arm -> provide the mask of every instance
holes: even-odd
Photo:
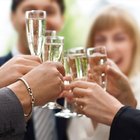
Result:
[[[126,140],[130,139],[135,140],[139,140],[140,138],[140,111],[132,108],[130,107],[126,107],[126,106],[122,108],[121,108],[116,115],[112,123],[111,129],[110,132],[110,140]]]
[[[2,88],[1,90],[0,88],[0,138],[6,139],[10,138],[10,136],[14,135],[16,138],[16,140],[21,140],[19,139],[23,138],[25,130],[25,120],[23,114],[23,110],[21,104],[18,99],[15,95],[10,89],[6,88]]]
[[[100,123],[106,124],[111,126],[110,136],[110,140],[125,140],[132,139],[139,140],[140,138],[139,129],[140,131],[140,111],[137,110],[123,105],[115,98],[103,90],[101,87],[94,83],[92,83],[81,81],[77,81],[70,84],[73,89],[74,98],[75,106],[77,110],[77,112],[84,114],[94,120]]]
[[[18,140],[22,139],[25,129],[25,122],[24,113],[28,114],[30,109],[31,109],[31,103],[29,95],[27,90],[25,86],[21,81],[18,81],[8,86],[8,88],[4,88],[0,90],[0,124],[1,122],[0,129],[0,138],[14,138]],[[60,63],[46,62],[42,64],[33,69],[25,75],[23,77],[27,82],[30,86],[33,92],[35,99],[35,106],[39,106],[43,105],[49,101],[56,99],[60,94],[63,90],[64,85],[63,83],[64,69],[63,67]]]
[[[7,62],[3,65],[0,68],[0,79],[3,79],[0,82],[0,88],[4,87],[10,84],[11,84],[16,81],[16,80],[24,75],[32,69],[39,65],[41,63],[39,58],[37,56],[25,55],[20,55],[15,57],[14,57]]]
[[[131,106],[135,108],[136,108],[137,102],[135,98],[131,87],[129,82],[127,78],[119,69],[115,64],[113,61],[109,60],[109,65],[108,65],[106,70],[107,76],[107,89],[108,93],[109,93],[121,102],[122,104]]]

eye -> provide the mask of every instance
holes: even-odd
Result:
[[[114,37],[114,40],[118,42],[124,41],[126,39],[125,35],[118,35]]]
[[[102,36],[97,36],[97,38],[96,36],[94,40],[95,44],[101,44],[105,43],[106,39]]]

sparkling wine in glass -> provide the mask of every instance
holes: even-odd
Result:
[[[73,113],[73,107],[71,103],[70,104],[67,98],[65,98],[64,101],[64,108],[59,112],[55,114],[55,116],[64,118],[68,118],[75,117],[77,115],[74,111]],[[63,63],[65,70],[65,76],[69,78],[63,82],[65,83],[63,84],[68,85],[69,84],[71,80],[70,65],[69,60],[68,53],[66,50],[64,53]],[[66,92],[71,92],[71,90],[70,90]]]
[[[87,57],[85,53],[85,49],[83,48],[74,48],[76,49],[71,49],[69,52],[69,59],[71,68],[71,72],[73,80],[86,80],[87,78],[87,70],[88,62]]]
[[[87,80],[87,75],[88,65],[88,61],[87,56],[85,52],[85,49],[80,47],[78,48],[77,48],[69,50],[69,59],[70,67],[72,78],[73,81],[78,80],[85,80],[83,81]],[[76,114],[76,116],[80,117],[84,115],[81,114]]]
[[[107,83],[107,79],[105,71],[106,64],[107,58],[106,47],[104,46],[99,46],[97,47],[87,48],[86,51],[88,59],[89,68],[90,70],[90,74],[89,74],[90,76],[88,77],[89,81],[98,83],[105,91],[106,89]]]
[[[42,58],[43,62],[46,61],[61,62],[62,62],[63,56],[63,51],[64,41],[64,37],[62,36],[46,36],[45,41],[45,43],[42,50]],[[53,109],[60,109],[64,108],[55,101],[52,101],[43,106],[43,108],[48,107],[46,108]]]
[[[30,51],[32,55],[36,55],[40,57],[41,57],[42,45],[43,47],[45,39],[46,25],[46,12],[41,10],[32,10],[30,11],[26,11],[25,17],[26,19],[26,29],[28,44]]]

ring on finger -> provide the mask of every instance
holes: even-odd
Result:
[[[75,100],[74,104],[77,108],[78,105],[77,100],[78,102],[78,98],[75,98]]]

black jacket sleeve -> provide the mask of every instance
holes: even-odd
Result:
[[[16,96],[10,89],[6,88],[2,88],[1,90],[0,88],[0,140],[22,140],[24,136],[25,130],[25,121],[23,113],[23,109],[17,97]]]
[[[108,140],[140,140],[140,110],[137,110],[127,106],[123,107],[119,110],[114,119],[111,127],[110,134],[110,139]]]

